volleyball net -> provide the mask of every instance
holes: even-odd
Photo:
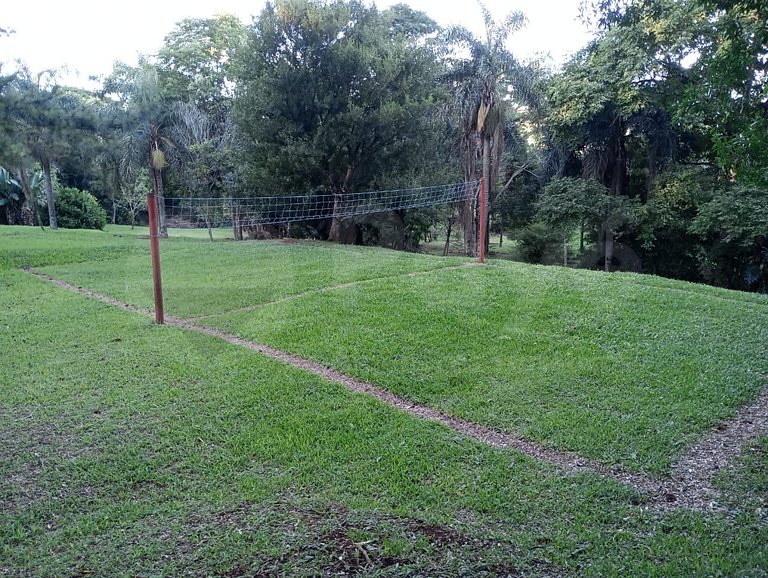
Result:
[[[260,225],[273,225],[333,218],[345,218],[397,211],[455,204],[474,198],[479,194],[480,181],[406,189],[334,194],[325,193],[317,194],[277,196],[229,197],[199,197],[165,198],[164,208],[169,225],[175,228],[197,228],[254,227]]]

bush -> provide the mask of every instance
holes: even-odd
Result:
[[[517,235],[519,256],[523,261],[530,263],[552,263],[562,261],[562,254],[563,236],[562,232],[542,223],[534,223],[522,229]]]
[[[103,229],[107,222],[107,213],[100,205],[97,200],[90,192],[68,187],[60,189],[56,194],[56,204],[57,222],[60,227],[74,229]]]

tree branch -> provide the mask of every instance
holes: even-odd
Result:
[[[504,193],[508,191],[514,179],[524,172],[527,172],[534,176],[538,176],[527,169],[530,165],[526,163],[516,170],[508,180],[505,185],[499,193],[494,197],[492,205],[495,206],[498,201],[503,195]]]

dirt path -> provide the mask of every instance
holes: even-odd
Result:
[[[745,443],[768,431],[768,388],[752,402],[741,408],[735,417],[722,423],[686,452],[673,466],[670,476],[662,479],[655,479],[640,473],[629,472],[619,467],[610,467],[570,452],[561,452],[511,434],[491,429],[479,424],[448,415],[431,407],[409,401],[377,386],[359,380],[313,361],[200,324],[193,320],[166,316],[166,324],[216,337],[305,370],[342,385],[352,391],[371,395],[386,404],[417,417],[440,423],[463,435],[497,448],[512,448],[538,460],[552,464],[569,473],[591,472],[630,486],[649,497],[647,504],[662,509],[687,508],[697,510],[721,510],[717,491],[712,484],[714,476],[721,470],[728,467]],[[129,311],[153,317],[152,311],[128,304],[31,269],[25,269],[30,273],[57,286]]]

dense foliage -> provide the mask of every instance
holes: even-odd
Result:
[[[156,54],[142,58],[136,67],[117,62],[98,94],[59,86],[54,72],[36,75],[24,69],[0,79],[0,164],[6,169],[0,183],[0,223],[57,225],[56,185],[92,190],[114,224],[146,221],[143,193],[151,189],[159,196],[233,196],[332,193],[338,198],[362,190],[403,188],[485,177],[493,232],[519,242],[511,257],[556,263],[551,245],[570,242],[570,263],[608,270],[627,269],[755,291],[767,291],[768,119],[768,7],[754,0],[584,0],[583,16],[594,27],[594,39],[556,73],[518,59],[507,48],[507,39],[526,22],[519,12],[497,20],[481,6],[486,32],[478,37],[461,28],[441,29],[428,15],[401,4],[383,11],[359,0],[273,0],[248,27],[231,15],[179,21]],[[282,233],[419,250],[420,241],[438,229],[448,237],[458,225],[467,255],[479,251],[477,201],[459,207],[403,211],[382,218],[337,219],[293,225]],[[161,202],[161,233],[168,227]]]
[[[64,228],[77,229],[103,229],[107,222],[107,215],[105,209],[100,205],[95,197],[89,192],[70,187],[65,187],[56,192],[56,200],[59,225]]]

